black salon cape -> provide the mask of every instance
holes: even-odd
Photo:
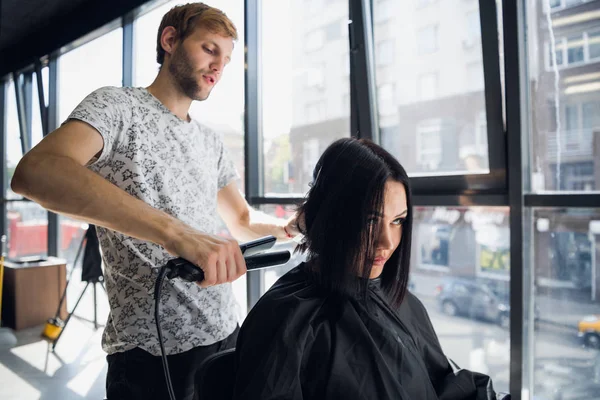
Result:
[[[237,367],[234,400],[362,399],[385,400],[399,400],[408,399],[423,400],[496,399],[490,378],[484,375],[464,370],[454,372],[442,350],[425,308],[415,296],[408,294],[397,312],[390,308],[376,280],[369,283],[369,296],[366,301],[323,294],[309,278],[302,264],[286,274],[261,298],[248,315],[240,331],[236,347]]]

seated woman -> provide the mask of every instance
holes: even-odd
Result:
[[[280,278],[249,313],[239,333],[236,352],[238,367],[233,398],[242,400],[327,399],[421,400],[434,399],[496,399],[489,377],[463,370],[455,371],[444,354],[422,302],[407,291],[411,245],[412,215],[409,180],[403,167],[385,150],[369,141],[352,139],[342,139],[333,143],[323,154],[315,167],[312,185],[298,213],[305,241],[298,248],[307,253],[307,260]]]

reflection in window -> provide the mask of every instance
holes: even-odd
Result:
[[[600,247],[600,209],[580,209],[534,209],[533,214],[534,227],[530,254],[525,260],[532,259],[532,264],[528,266],[534,274],[534,317],[536,321],[534,334],[534,345],[532,349],[534,381],[533,394],[535,398],[565,398],[576,393],[578,398],[592,399],[600,397],[600,384],[597,379],[599,365],[600,333],[600,320],[598,316],[598,308],[600,300],[600,286],[596,281],[600,264],[596,263]]]
[[[261,17],[262,41],[260,46],[262,111],[260,126],[263,144],[264,188],[267,194],[292,194],[300,196],[305,193],[312,178],[312,171],[321,151],[337,138],[349,136],[350,126],[349,77],[350,67],[348,41],[348,3],[340,1],[318,1],[317,14],[308,12],[306,3],[296,0],[269,0],[264,3]],[[307,4],[312,7],[313,1]]]
[[[387,93],[378,94],[379,105],[379,124],[381,143],[402,162],[410,176],[444,174],[477,174],[488,173],[487,131],[482,144],[480,140],[481,129],[477,122],[481,114],[486,117],[483,68],[481,46],[472,46],[466,50],[464,41],[471,37],[480,38],[478,1],[450,0],[422,7],[416,2],[396,2],[391,16],[393,22],[375,22],[373,27],[375,48],[375,77],[378,90],[389,91],[388,87],[393,86],[395,95],[389,98]],[[429,120],[443,121],[440,128],[435,131],[423,128],[422,122]],[[383,43],[395,43],[395,50],[401,53],[393,56],[381,50]],[[431,145],[420,145],[426,135],[434,136]],[[463,156],[466,151],[478,160],[472,163]],[[379,13],[380,2],[373,2],[374,14]],[[382,98],[391,99],[383,103]]]
[[[509,328],[510,314],[509,291],[509,216],[508,209],[503,207],[474,208],[426,207],[414,207],[413,250],[410,283],[410,291],[422,300],[428,311],[445,353],[461,367],[486,373],[493,377],[496,390],[507,391],[509,372]]]
[[[442,159],[442,129],[440,121],[429,121],[419,125],[417,129],[417,161],[422,170],[431,171],[437,170]]]

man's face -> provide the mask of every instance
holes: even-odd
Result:
[[[198,28],[182,42],[177,43],[171,56],[168,68],[176,83],[184,94],[193,100],[201,101],[207,99],[210,93],[221,77],[225,66],[229,63],[233,49],[233,42],[232,38],[213,33],[203,28]]]

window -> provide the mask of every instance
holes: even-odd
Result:
[[[315,139],[312,149],[324,149],[337,138],[350,136],[349,71],[350,65],[346,22],[349,18],[347,1],[324,7],[320,1],[318,22],[314,14],[306,13],[306,3],[298,1],[280,1],[268,0],[262,8],[261,21],[262,37],[260,45],[262,113],[260,122],[263,148],[263,181],[265,195],[288,195],[303,196],[308,189],[315,160],[313,156],[305,157],[305,142]],[[328,35],[338,38],[331,41],[327,39]],[[325,46],[327,51],[314,51]]]
[[[553,68],[555,62],[553,58],[553,49],[556,60],[556,66],[563,67],[574,65],[580,65],[584,63],[594,62],[600,58],[600,31],[596,30],[586,31],[580,34],[576,34],[565,37],[558,37],[554,39],[554,46],[551,38],[547,39],[545,45],[547,52],[546,68],[549,70]]]
[[[418,54],[428,54],[435,53],[438,49],[438,25],[434,25],[424,28],[420,29],[417,34],[417,48]]]
[[[534,275],[533,301],[534,317],[537,321],[534,330],[535,344],[529,353],[533,364],[534,384],[532,395],[536,398],[546,398],[551,395],[565,398],[572,392],[586,398],[597,398],[598,388],[594,376],[600,332],[597,313],[600,287],[595,282],[599,266],[596,257],[600,240],[600,209],[547,208],[533,210],[533,236],[530,256],[525,260],[532,260],[532,264],[527,266]],[[559,329],[570,329],[572,334],[567,335],[559,334]]]
[[[474,46],[465,52],[464,42],[469,32],[480,37],[478,1],[449,0],[426,7],[419,7],[413,2],[397,2],[393,14],[394,22],[375,22],[373,28],[374,42],[379,45],[375,49],[375,78],[378,91],[390,84],[394,86],[393,107],[394,115],[386,115],[392,106],[379,107],[379,124],[381,143],[393,154],[401,160],[410,176],[445,174],[465,174],[464,148],[470,147],[469,153],[477,154],[477,169],[469,169],[468,173],[487,173],[489,164],[487,150],[487,131],[482,131],[486,137],[484,146],[477,146],[481,132],[475,125],[481,114],[486,119],[482,46]],[[434,155],[432,161],[418,160],[416,151],[421,121],[432,120],[445,121],[443,133],[434,141],[436,149],[441,140],[444,156]],[[390,58],[383,50],[387,41],[394,41],[396,54]],[[373,2],[374,13],[380,12],[380,3]],[[378,95],[379,102],[388,97],[386,93]],[[504,62],[500,53],[500,64]],[[430,169],[437,164],[437,170]],[[469,26],[466,19],[472,21]]]
[[[421,100],[428,100],[433,99],[437,96],[438,82],[438,77],[437,73],[429,73],[419,76],[419,96]]]
[[[312,176],[313,169],[317,162],[320,156],[319,145],[319,140],[315,138],[311,138],[306,140],[303,144],[303,160],[304,172],[308,175]]]
[[[315,31],[314,31],[307,34],[305,42],[305,48],[306,52],[318,50],[324,46],[325,38],[324,31],[320,29]]]
[[[7,258],[12,259],[26,257],[47,256],[47,212],[37,204],[29,201],[20,201],[22,197],[14,193],[10,188],[10,183],[15,169],[23,154],[21,144],[14,82],[10,81],[6,87],[7,93],[6,102],[6,136],[7,148],[1,151],[7,151],[7,179],[9,184],[7,190],[3,197],[12,201],[7,204],[6,222],[7,226]],[[32,108],[40,109],[35,103]]]
[[[61,56],[58,61],[58,94],[59,122],[63,122],[73,110],[89,93],[103,86],[122,86],[122,29],[118,28]],[[66,258],[68,262],[73,262],[76,252],[88,226],[76,220],[63,216],[59,216],[59,247],[58,252],[59,256]]]
[[[426,171],[435,171],[439,166],[442,160],[442,132],[441,121],[428,121],[420,124],[417,128],[417,162],[421,168]]]
[[[582,36],[578,35],[567,38],[567,59],[569,64],[573,64],[578,63],[584,61],[584,44]]]
[[[58,83],[59,87],[58,94],[59,122],[63,122],[78,104],[91,92],[103,86],[122,86],[122,28],[118,28],[71,51],[61,56],[58,61]]]
[[[379,66],[386,66],[394,64],[394,42],[391,40],[385,40],[378,43],[376,47],[377,54],[376,58]]]
[[[600,57],[600,31],[593,31],[595,32],[590,32],[588,35],[588,43],[589,59],[592,60],[599,59]]]
[[[509,289],[509,267],[507,260],[509,253],[508,208],[502,207],[414,207],[413,242],[414,242],[409,290],[422,301],[428,312],[445,354],[461,367],[488,374],[493,377],[495,390],[508,392],[508,383],[510,359],[509,354],[509,324],[510,318]]]

